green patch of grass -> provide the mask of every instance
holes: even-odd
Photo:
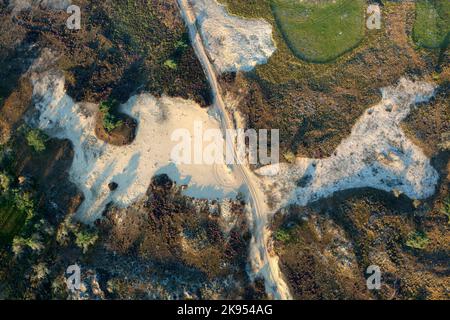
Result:
[[[158,37],[158,29],[162,25],[155,25],[155,21],[158,21],[154,14],[150,3],[143,3],[138,6],[135,1],[127,0],[119,0],[112,2],[113,16],[111,20],[112,24],[112,36],[113,40],[119,43],[124,43],[128,49],[136,53],[146,54],[152,51],[152,44],[154,43],[154,39]],[[153,30],[153,32],[148,31]]]
[[[24,194],[17,190],[7,191],[8,192],[3,191],[0,197],[0,244],[9,243],[22,229],[24,225],[34,217],[34,203],[29,194]]]
[[[21,232],[24,226],[35,217],[35,204],[31,194],[11,187],[13,179],[7,172],[0,171],[0,245],[8,243],[20,232]]]
[[[4,200],[0,201],[0,244],[8,243],[12,240],[15,235],[19,233],[24,223],[26,218],[26,214],[22,212],[15,207],[13,201]]]
[[[318,88],[322,87],[326,88],[330,86],[330,75],[334,75],[339,80],[343,80],[347,81],[349,68],[347,67],[347,62],[354,58],[355,55],[374,48],[386,42],[385,32],[382,24],[382,30],[374,30],[361,37],[361,43],[349,54],[343,55],[329,63],[311,63],[298,54],[295,55],[291,45],[286,41],[283,30],[281,30],[279,22],[274,15],[274,11],[275,0],[218,0],[225,5],[230,13],[236,15],[247,18],[263,18],[273,26],[273,36],[277,49],[266,64],[258,65],[254,70],[255,79],[262,81],[268,86],[302,82],[317,83]],[[367,84],[357,82],[361,89],[367,88]],[[364,33],[364,21],[359,26],[362,33]],[[301,5],[308,6],[314,6],[310,3]],[[365,2],[362,2],[363,15]],[[272,88],[266,86],[265,90],[271,90]],[[356,1],[360,5],[360,0]],[[355,6],[357,3],[349,5]],[[314,38],[309,38],[314,42]],[[354,79],[354,75],[350,76]],[[292,125],[291,121],[287,121]],[[350,45],[349,50],[352,49]]]
[[[406,243],[407,246],[413,249],[422,250],[426,248],[429,242],[429,240],[426,234],[422,232],[414,232],[409,235],[407,240]]]
[[[307,61],[323,63],[331,61],[335,59],[357,46],[363,38],[365,33],[364,18],[364,8],[365,2],[361,0],[338,0],[334,3],[326,2],[316,2],[310,3],[307,1],[301,2],[293,0],[274,0],[272,3],[272,8],[277,24],[289,46],[295,55]]]
[[[179,37],[178,30],[170,30],[162,22],[158,16],[152,3],[144,2],[136,4],[136,1],[128,0],[117,0],[112,3],[112,21],[111,32],[112,40],[117,43],[124,43],[128,50],[147,58],[150,61],[155,62],[163,57],[163,55],[168,53],[178,57],[189,47],[187,34],[182,34],[181,38]]]
[[[443,48],[448,47],[450,35],[450,2],[447,0],[419,0],[416,4],[416,19],[413,31],[413,40],[419,45],[426,48]]]

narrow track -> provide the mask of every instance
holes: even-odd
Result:
[[[274,255],[270,254],[267,246],[270,234],[267,228],[269,208],[266,203],[265,196],[254,173],[245,165],[239,165],[235,143],[227,140],[228,148],[233,152],[234,164],[232,168],[235,175],[248,188],[249,204],[251,208],[251,218],[253,237],[251,244],[250,255],[253,270],[255,275],[264,277],[266,289],[266,292],[275,299],[290,299],[291,297],[289,290],[283,278],[278,265],[278,258]],[[226,109],[226,107],[217,78],[215,69],[209,59],[197,27],[195,13],[187,0],[178,0],[179,7],[189,32],[193,47],[200,62],[210,85],[214,101],[214,106],[220,118],[222,129],[224,133],[228,129],[234,129],[234,124]]]

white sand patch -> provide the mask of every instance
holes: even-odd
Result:
[[[225,6],[221,5],[215,0],[188,0],[194,9],[201,35],[206,49],[211,60],[219,72],[250,71],[257,65],[266,63],[269,57],[273,54],[276,49],[272,36],[272,27],[268,22],[263,19],[246,19],[229,14]]]
[[[382,89],[382,101],[377,105],[367,110],[354,127],[350,136],[341,143],[332,157],[321,160],[298,158],[295,165],[282,164],[280,175],[263,178],[270,193],[277,196],[277,208],[293,203],[303,206],[309,203],[331,195],[338,191],[355,188],[371,187],[389,192],[394,191],[402,193],[413,199],[424,199],[433,195],[438,181],[438,174],[422,151],[409,140],[401,129],[400,124],[410,112],[412,107],[419,103],[428,101],[434,94],[435,88],[431,84],[423,82],[413,82],[402,78],[397,86]],[[270,174],[273,170],[272,165],[259,170],[258,174]]]
[[[184,128],[190,131],[193,136],[193,122],[201,121],[204,129],[220,129],[219,123],[195,102],[176,98],[165,97],[158,99],[148,94],[144,94],[132,97],[126,104],[121,106],[121,111],[136,119],[138,123],[136,138],[130,146],[112,146],[95,137],[95,105],[76,103],[64,91],[64,78],[57,72],[33,73],[34,97],[40,99],[35,106],[40,113],[37,125],[51,136],[61,139],[68,139],[72,142],[75,153],[73,164],[70,171],[70,178],[84,193],[85,198],[76,217],[85,222],[92,222],[99,218],[107,204],[111,202],[123,207],[130,205],[144,196],[154,175],[164,173],[179,184],[189,185],[185,192],[189,196],[204,199],[218,199],[235,197],[240,184],[226,166],[200,165],[175,165],[171,160],[171,151],[177,143],[170,140],[174,130]],[[111,192],[108,186],[112,181],[118,184],[117,190]],[[222,180],[227,182],[226,186],[221,184]],[[217,180],[218,175],[221,181]]]

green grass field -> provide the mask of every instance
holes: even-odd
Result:
[[[450,0],[419,0],[416,5],[416,19],[414,27],[413,36],[414,41],[419,45],[426,48],[444,48],[448,46],[450,38],[449,34],[450,28]]]
[[[11,202],[6,200],[0,200],[0,246],[10,242],[16,234],[20,232],[23,226],[26,219],[26,213],[23,212],[17,209],[15,205]]]
[[[333,3],[329,1],[308,1],[300,2],[297,0],[273,0],[271,6],[278,26],[282,33],[285,40],[295,55],[302,59],[312,62],[322,63],[331,61],[354,48],[361,42],[365,34],[365,1],[361,0],[338,0]]]

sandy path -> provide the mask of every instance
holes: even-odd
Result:
[[[282,276],[278,263],[278,257],[270,255],[267,245],[270,235],[266,227],[267,223],[267,215],[269,211],[261,186],[258,180],[248,167],[244,165],[233,165],[232,168],[235,175],[243,181],[244,185],[248,188],[249,202],[251,209],[251,221],[253,224],[253,238],[251,243],[250,256],[254,275],[263,276],[265,280],[266,290],[268,294],[277,299],[290,299],[291,297],[289,290]],[[181,12],[189,31],[193,47],[209,81],[214,99],[214,106],[220,118],[223,130],[234,129],[234,124],[227,111],[217,79],[215,70],[209,59],[197,28],[195,15],[190,5],[187,0],[178,0]],[[227,144],[233,144],[228,146],[233,153],[233,158],[237,159],[236,147],[233,142],[227,140]]]

